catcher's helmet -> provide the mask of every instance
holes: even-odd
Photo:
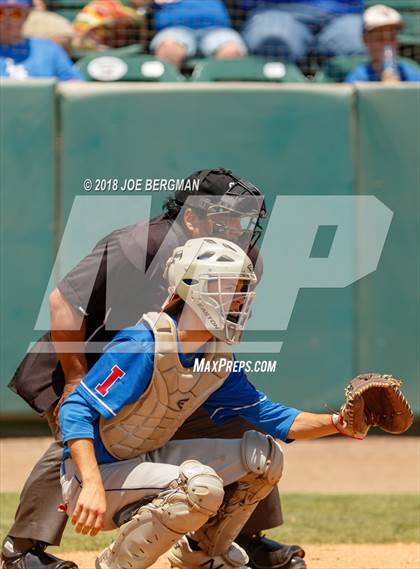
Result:
[[[257,282],[252,263],[246,254],[238,245],[224,239],[207,237],[188,240],[185,245],[175,249],[171,257],[167,262],[164,275],[168,283],[169,299],[176,293],[196,313],[205,326],[213,335],[229,344],[235,343],[239,341],[251,312],[251,307],[256,294],[251,290]],[[213,283],[210,289],[209,288],[209,283]]]

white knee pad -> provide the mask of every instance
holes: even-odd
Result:
[[[283,470],[283,453],[279,444],[269,435],[262,434],[253,430],[249,430],[243,436],[241,446],[241,457],[244,465],[247,470],[266,480],[269,484],[274,486],[280,480]]]
[[[211,467],[202,464],[195,460],[189,460],[182,463],[180,467],[180,480],[185,486],[185,490],[189,499],[197,510],[208,517],[214,516],[219,509],[223,501],[224,495],[223,481]]]
[[[180,467],[179,478],[171,483],[169,489],[161,493],[149,504],[140,508],[130,521],[121,526],[119,535],[114,543],[101,554],[98,563],[99,569],[125,569],[129,567],[140,569],[148,568],[183,535],[187,532],[197,530],[212,516],[216,514],[222,503],[224,495],[223,482],[213,469],[194,460],[183,462]]]
[[[200,528],[193,536],[210,556],[223,554],[230,546],[232,542],[240,532],[259,502],[269,494],[280,478],[283,470],[283,456],[281,448],[271,436],[261,434],[255,431],[247,431],[244,435],[241,442],[241,458],[247,474],[237,481],[236,487],[232,494],[228,496],[215,519],[211,520]]]
[[[223,481],[211,467],[206,466],[195,460],[188,460],[180,465],[179,479],[173,483],[173,489],[166,492],[153,501],[152,505],[158,508],[160,518],[166,527],[181,534],[197,529],[211,517],[215,515],[223,502],[224,494]]]

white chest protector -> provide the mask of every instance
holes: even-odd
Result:
[[[100,432],[103,444],[108,452],[117,459],[125,460],[134,458],[144,453],[159,448],[169,441],[185,420],[215,391],[223,384],[229,373],[215,365],[216,371],[195,372],[192,368],[184,368],[179,359],[175,323],[166,313],[148,313],[142,317],[153,330],[155,341],[154,370],[149,386],[138,401],[123,408],[116,417],[109,420],[100,419]],[[219,342],[214,339],[207,344],[207,351],[203,358],[212,365],[203,366],[209,368],[222,359],[231,360],[231,353],[218,353]]]

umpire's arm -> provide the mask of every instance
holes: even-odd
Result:
[[[49,300],[51,323],[51,335],[53,343],[64,373],[65,383],[63,394],[57,406],[58,409],[63,400],[67,397],[80,382],[87,373],[88,370],[86,358],[84,351],[80,352],[77,348],[73,351],[62,351],[61,346],[65,343],[76,343],[83,348],[84,344],[86,329],[85,320],[67,300],[57,287],[50,295]]]

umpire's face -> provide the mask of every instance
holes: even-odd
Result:
[[[239,241],[243,234],[243,229],[241,225],[241,217],[225,213],[215,214],[208,216],[201,216],[195,212],[192,208],[187,208],[184,214],[183,222],[192,239],[196,238],[213,236],[225,238],[234,242]]]

